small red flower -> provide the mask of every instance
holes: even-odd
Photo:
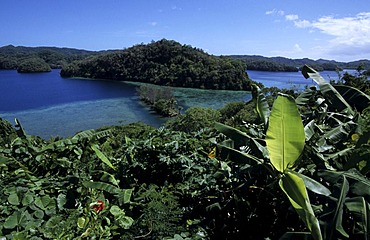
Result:
[[[95,212],[98,213],[104,209],[104,202],[100,200],[97,200],[97,202],[95,202],[90,205]]]

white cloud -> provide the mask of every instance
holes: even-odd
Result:
[[[297,19],[298,20],[294,21],[294,25],[299,28],[307,28],[311,26],[311,23],[309,21],[305,20],[301,20]]]
[[[151,26],[157,26],[158,24],[158,23],[154,21],[149,23]]]
[[[295,17],[289,17],[297,28],[306,28],[310,30],[310,32],[317,30],[324,34],[332,37],[328,42],[321,44],[324,46],[316,46],[314,49],[318,51],[320,50],[322,54],[334,55],[338,57],[345,56],[357,56],[363,58],[370,56],[370,12],[364,12],[350,17],[336,18],[332,16],[325,16],[312,21],[304,20],[298,19],[300,18],[292,19]],[[287,15],[286,14],[286,19],[288,20]]]
[[[266,11],[265,14],[268,15],[277,15],[284,16],[285,12],[281,10],[272,9],[274,10]]]
[[[293,58],[298,58],[302,57],[303,50],[298,43],[295,43],[290,49],[286,50],[278,50],[272,51],[270,52],[274,55],[283,56],[289,56]]]
[[[285,18],[286,20],[291,21],[298,20],[299,19],[298,15],[292,14],[288,14],[290,15],[286,15]]]
[[[296,43],[294,46],[294,51],[297,52],[302,52],[302,49],[299,44]]]
[[[176,11],[180,11],[183,9],[181,7],[173,6],[171,8],[173,11],[178,10]]]

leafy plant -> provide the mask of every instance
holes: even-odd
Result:
[[[362,93],[354,89],[343,96],[314,70],[306,66],[303,70],[303,74],[313,78],[320,86],[320,91],[313,89],[308,89],[299,95],[295,101],[291,97],[284,95],[279,95],[275,101],[270,115],[266,136],[263,132],[265,128],[246,124],[247,129],[246,133],[218,123],[215,127],[231,139],[218,143],[221,150],[221,156],[225,156],[237,164],[243,166],[239,169],[254,171],[259,165],[268,171],[269,179],[264,188],[272,185],[271,181],[279,179],[279,185],[315,239],[333,239],[339,237],[350,237],[348,224],[357,224],[361,229],[352,229],[352,234],[365,233],[366,217],[362,220],[357,219],[352,223],[344,216],[357,215],[367,209],[353,207],[350,194],[354,194],[355,200],[361,202],[357,191],[350,191],[348,195],[348,189],[356,189],[361,184],[367,184],[368,180],[357,172],[356,177],[350,174],[352,180],[348,182],[345,177],[332,179],[333,169],[353,171],[349,168],[357,166],[364,171],[363,165],[359,164],[362,160],[357,161],[349,156],[356,148],[360,148],[369,138],[368,134],[362,135],[356,122],[361,119],[360,113],[355,111],[345,99],[351,95],[363,96],[366,100],[368,98]],[[288,231],[282,238],[286,239],[299,236],[306,237],[307,233],[292,232]],[[355,145],[351,137],[356,135],[364,137],[360,144]],[[256,109],[262,104],[258,94],[254,94]],[[330,181],[337,186],[330,191],[325,181]],[[295,105],[301,106],[303,121]],[[346,201],[350,202],[350,208],[346,208]],[[310,190],[314,195],[308,193],[306,189]],[[246,183],[253,179],[246,178]],[[259,114],[262,119],[264,114]],[[313,199],[313,205],[309,199]]]

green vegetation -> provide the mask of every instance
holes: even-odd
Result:
[[[31,59],[36,62],[45,62],[53,69],[57,68],[61,68],[65,65],[75,60],[80,60],[86,58],[87,56],[99,54],[99,52],[94,52],[90,51],[67,48],[45,47],[15,47],[11,45],[8,46],[0,47],[0,69],[18,69],[23,62],[27,60]]]
[[[75,62],[63,68],[61,72],[61,76],[66,77],[83,77],[90,78],[151,83],[151,84],[179,87],[186,87],[210,89],[241,90],[250,90],[250,81],[246,73],[246,65],[240,61],[225,57],[216,57],[208,54],[199,49],[194,48],[188,45],[182,45],[177,42],[163,39],[159,41],[148,44],[140,44],[124,50],[89,58],[82,61]]]
[[[331,60],[323,60],[325,59],[314,60],[306,58],[300,59],[292,59],[281,57],[267,57],[252,55],[233,55],[229,57],[246,62],[248,70],[271,71],[290,72],[296,72],[300,69],[306,64],[311,66],[318,71],[322,71],[326,70],[331,71],[335,71],[345,69],[356,69],[359,65],[363,65],[364,69],[370,70],[370,60],[364,60],[349,62],[338,62]]]
[[[50,66],[43,60],[41,59],[33,58],[31,59],[27,59],[21,62],[18,67],[17,70],[19,73],[25,73],[44,72],[50,72],[51,70]]]
[[[115,50],[99,51],[100,52],[68,48],[46,47],[24,47],[20,46],[16,47],[9,45],[0,48],[0,69],[17,69],[21,62],[26,59],[33,58],[40,60],[44,60],[52,69],[66,67],[64,75],[69,76],[76,74],[80,64],[77,66],[74,64],[66,66],[77,60],[82,60],[94,56],[104,55],[115,52],[122,53],[122,51]],[[323,60],[325,59],[314,60],[306,58],[300,59],[292,59],[281,57],[266,57],[254,55],[232,55],[230,56],[221,56],[218,58],[229,58],[239,60],[247,64],[248,70],[271,71],[291,71],[295,72],[302,68],[305,64],[312,66],[318,71],[329,70],[334,71],[344,69],[355,69],[361,65],[364,70],[370,71],[370,60],[362,60],[350,62],[339,62],[331,60]],[[154,67],[154,71],[163,71],[167,75],[168,70],[159,68],[153,64],[144,65],[145,69]],[[138,47],[136,52],[132,50],[130,56],[138,54],[144,49],[139,47],[147,45],[141,44],[133,47]],[[202,72],[204,77],[209,74],[214,76],[215,72],[211,74],[210,71],[214,71],[219,72],[224,69],[215,68],[217,69],[208,69],[209,72]],[[190,77],[200,76],[198,68],[203,67],[196,64],[193,70],[195,71]],[[88,75],[88,70],[92,74],[99,74],[89,69],[79,70],[79,74]],[[207,60],[203,61],[204,57],[198,56],[198,60],[202,60],[203,65],[208,66]],[[103,58],[103,62],[95,64],[104,64],[114,59],[110,59]],[[183,67],[165,66],[173,71]],[[151,48],[153,52],[145,55],[155,57],[151,54],[157,54],[155,49]],[[197,61],[197,59],[190,58],[189,61]],[[150,76],[155,75],[155,73],[146,73]],[[178,58],[174,63],[175,65],[179,63]],[[192,54],[188,49],[183,51]],[[108,68],[108,66],[101,66],[102,69]],[[188,61],[184,65],[191,65]],[[162,59],[163,61],[166,57],[165,55]],[[192,48],[198,50],[202,52],[200,49]],[[143,59],[137,59],[139,62]],[[153,62],[158,63],[155,59]],[[112,76],[108,76],[110,80]],[[128,50],[130,52],[130,48]]]
[[[15,129],[6,121],[0,121],[0,173],[2,183],[0,187],[0,235],[12,239],[251,239],[367,239],[369,226],[370,122],[370,97],[364,93],[368,91],[368,85],[363,85],[362,76],[344,76],[340,83],[329,83],[310,67],[305,66],[301,73],[317,82],[321,89],[309,88],[294,97],[271,90],[267,97],[259,87],[253,86],[253,100],[246,103],[231,103],[219,110],[195,107],[167,123],[163,128],[155,129],[141,123],[84,131],[65,139],[56,138],[47,140],[27,135],[18,120]],[[363,91],[356,88],[363,86]]]
[[[141,85],[137,90],[141,100],[148,105],[157,113],[162,116],[167,117],[172,117],[176,116],[180,113],[179,111],[179,107],[177,106],[177,102],[175,98],[171,89],[166,87],[160,87],[152,85]]]

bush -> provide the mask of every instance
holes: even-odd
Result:
[[[257,115],[255,111],[254,104],[251,100],[250,102],[234,102],[226,104],[223,108],[219,110],[221,114],[221,122],[234,127],[238,127],[243,124],[243,122],[255,123],[259,120]]]
[[[219,111],[214,109],[209,108],[197,107],[191,107],[186,111],[184,115],[177,116],[179,117],[166,123],[169,128],[176,131],[183,131],[189,133],[198,131],[204,128],[212,128],[215,122],[220,121],[221,115]]]

